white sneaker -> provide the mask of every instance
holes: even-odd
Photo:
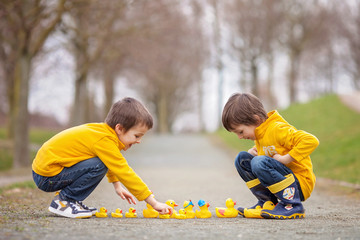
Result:
[[[78,205],[74,202],[67,201],[61,200],[58,194],[57,194],[52,201],[49,207],[49,211],[58,215],[59,215],[70,218],[89,218],[93,215],[91,211],[83,209]]]
[[[89,207],[86,205],[81,201],[76,201],[76,204],[80,206],[82,209],[86,210],[91,211],[94,216],[95,214],[97,211],[98,210],[94,207]]]

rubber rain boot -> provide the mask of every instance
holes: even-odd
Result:
[[[290,174],[285,176],[286,178],[283,180],[268,187],[271,192],[275,194],[279,200],[279,202],[273,210],[262,210],[260,215],[264,218],[271,219],[297,219],[305,217],[305,210],[301,202],[299,190],[295,181],[294,174]]]
[[[241,215],[245,217],[257,218],[261,218],[260,213],[262,209],[265,202],[269,202],[265,205],[270,207],[269,208],[269,209],[277,203],[277,199],[276,196],[271,193],[267,188],[262,185],[261,184],[258,178],[253,180],[246,182],[246,184],[250,190],[258,200],[258,202],[253,206],[249,208],[243,208],[241,207],[237,208],[239,215]]]

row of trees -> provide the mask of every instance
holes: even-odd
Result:
[[[71,116],[71,126],[92,121],[95,104],[89,90],[89,81],[97,81],[103,85],[105,100],[100,109],[102,120],[114,100],[114,90],[120,75],[148,103],[157,120],[157,131],[162,132],[171,131],[176,118],[185,111],[196,111],[199,117],[200,126],[204,126],[202,117],[203,97],[203,86],[207,80],[202,78],[204,69],[213,67],[218,70],[219,90],[219,110],[222,106],[224,56],[230,56],[238,62],[240,71],[239,84],[243,91],[250,91],[262,98],[269,106],[276,106],[278,94],[287,94],[291,102],[297,102],[299,93],[305,90],[302,86],[306,86],[308,92],[314,96],[335,91],[344,74],[351,79],[354,88],[360,89],[360,3],[312,0],[308,1],[264,0],[189,0],[185,1],[163,0],[105,0],[0,0],[0,81],[2,102],[0,106],[8,115],[8,136],[14,143],[14,166],[27,165],[29,161],[28,138],[28,108],[29,86],[34,62],[40,61],[45,54],[51,54],[45,43],[55,42],[49,45],[65,49],[72,56],[74,63],[74,100]],[[279,92],[276,82],[276,71],[279,67],[284,69],[287,88],[287,92]],[[281,63],[285,57],[287,65]]]

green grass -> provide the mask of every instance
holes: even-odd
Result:
[[[24,189],[28,188],[33,189],[37,188],[34,182],[34,181],[30,180],[32,181],[27,181],[15,183],[4,187],[0,187],[0,194],[1,194],[5,191],[18,188],[20,189]]]
[[[317,176],[360,184],[360,114],[353,111],[343,105],[336,95],[330,95],[325,97],[317,99],[305,104],[295,104],[279,113],[291,124],[297,128],[304,130],[313,134],[320,140],[320,145],[311,155],[314,171]],[[226,132],[223,128],[216,133],[221,137],[227,145],[240,151],[249,149],[254,144],[249,141],[239,140],[235,134]]]
[[[58,131],[42,129],[34,128],[30,130],[29,135],[30,141],[31,143],[41,145],[57,133]],[[12,156],[11,149],[9,149],[0,145],[0,171],[11,169],[12,165]],[[6,130],[3,126],[3,128],[0,128],[0,140],[6,140]],[[32,151],[30,154],[31,159],[35,158],[36,152]],[[30,162],[33,160],[29,161]]]
[[[42,144],[56,134],[58,131],[43,129],[35,128],[31,128],[29,134],[30,142],[33,143],[38,144]],[[6,130],[4,127],[0,127],[0,139],[5,140],[6,140]]]

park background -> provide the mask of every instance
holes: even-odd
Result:
[[[285,118],[296,127],[311,132],[319,138],[321,144],[312,156],[316,176],[349,182],[357,186],[360,182],[360,116],[358,112],[344,104],[342,100],[359,93],[360,85],[360,3],[356,1],[313,0],[309,1],[263,0],[250,1],[244,0],[188,0],[184,1],[164,0],[151,1],[109,0],[63,0],[41,1],[0,0],[0,169],[4,171],[29,167],[40,145],[62,129],[88,122],[102,122],[113,102],[127,96],[136,97],[148,107],[155,119],[153,134],[174,134],[199,133],[219,138],[235,151],[246,150],[253,144],[238,139],[223,129],[220,119],[222,109],[227,99],[235,92],[251,92],[261,99],[267,110],[278,109]],[[354,100],[353,105],[359,105],[358,97]]]

